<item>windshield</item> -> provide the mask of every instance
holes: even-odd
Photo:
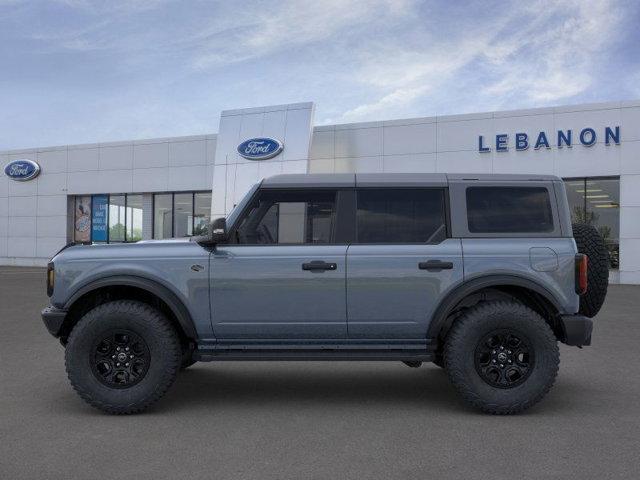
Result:
[[[227,216],[226,219],[227,228],[230,229],[235,222],[238,216],[242,211],[246,205],[249,200],[251,199],[261,183],[257,183],[252,186],[239,203],[234,206]]]

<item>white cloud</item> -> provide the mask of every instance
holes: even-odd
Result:
[[[486,88],[483,92],[490,95],[508,95],[521,90],[531,101],[543,103],[555,102],[572,97],[588,89],[592,82],[595,57],[615,36],[614,31],[621,18],[608,0],[587,2],[576,1],[564,2],[561,6],[548,2],[538,2],[530,13],[541,12],[531,24],[526,25],[513,37],[498,41],[498,50],[505,45],[513,45],[510,53],[499,58],[488,56],[493,62],[497,72],[501,78]],[[559,22],[553,22],[553,18],[562,18]],[[570,12],[569,16],[563,16],[563,12]]]
[[[455,84],[468,83],[477,85],[476,99],[481,108],[487,105],[506,104],[517,93],[522,101],[540,105],[562,101],[583,93],[592,84],[596,57],[614,39],[621,18],[609,0],[555,2],[542,0],[528,4],[517,3],[492,20],[491,25],[483,27],[482,20],[467,19],[468,24],[462,24],[458,34],[444,39],[429,36],[429,32],[424,32],[425,40],[419,48],[408,48],[402,41],[386,43],[384,47],[376,45],[359,55],[363,58],[362,67],[355,72],[353,78],[370,89],[369,99],[347,110],[340,116],[339,121],[354,121],[370,119],[375,115],[402,115],[408,105],[425,96],[440,97]],[[472,71],[463,77],[462,70],[474,67]]]
[[[204,69],[261,57],[279,51],[326,40],[335,40],[341,31],[360,26],[370,25],[382,19],[388,20],[405,15],[413,2],[406,0],[353,0],[349,2],[342,0],[307,1],[287,0],[276,3],[273,8],[255,9],[243,7],[236,11],[226,12],[231,21],[229,24],[216,22],[196,33],[193,43],[200,48],[193,61],[194,66],[200,69]]]

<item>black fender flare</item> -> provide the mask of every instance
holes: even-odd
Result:
[[[470,295],[480,290],[491,287],[504,286],[513,286],[525,288],[539,294],[559,312],[563,310],[560,303],[554,294],[546,288],[533,280],[523,277],[515,275],[507,275],[499,274],[497,275],[490,275],[477,278],[464,282],[452,290],[440,303],[434,313],[427,332],[427,338],[437,338],[442,330],[446,325],[447,318],[455,306],[465,298]]]
[[[76,301],[85,295],[95,290],[106,287],[113,286],[128,286],[138,288],[144,290],[157,297],[165,303],[173,313],[186,336],[193,339],[197,339],[197,333],[191,316],[187,308],[177,295],[169,289],[158,282],[147,278],[131,275],[115,275],[106,277],[87,283],[76,289],[69,299],[65,302],[64,309],[68,311]]]

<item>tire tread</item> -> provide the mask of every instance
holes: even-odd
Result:
[[[534,311],[519,302],[501,301],[493,301],[480,304],[472,308],[458,319],[447,336],[444,352],[444,365],[451,382],[468,404],[486,413],[497,415],[517,414],[531,407],[537,403],[547,394],[554,384],[559,368],[559,350],[556,337],[547,323]],[[505,310],[511,310],[515,315],[528,316],[535,315],[536,323],[549,345],[553,345],[551,355],[558,359],[554,362],[555,366],[549,373],[541,389],[534,395],[524,401],[516,401],[504,404],[500,404],[488,402],[475,392],[472,388],[463,369],[463,363],[453,356],[456,345],[460,345],[464,342],[463,337],[470,328],[474,328],[479,317],[489,316]]]
[[[72,345],[76,340],[91,323],[99,321],[104,314],[117,308],[119,312],[135,316],[145,316],[148,320],[153,321],[158,334],[170,344],[170,350],[174,353],[170,357],[165,367],[161,382],[141,401],[133,402],[126,404],[114,404],[97,399],[83,385],[76,381],[69,360],[69,356],[65,354],[65,366],[69,380],[73,388],[82,399],[93,407],[111,414],[122,415],[139,413],[147,409],[158,401],[167,391],[174,381],[181,364],[181,349],[178,337],[171,323],[156,309],[145,303],[132,300],[119,300],[99,305],[87,313],[73,328],[68,339],[68,345]]]

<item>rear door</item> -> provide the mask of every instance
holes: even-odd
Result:
[[[431,316],[445,292],[463,279],[461,239],[448,238],[446,188],[361,188],[357,191],[356,230],[356,241],[349,246],[347,254],[347,310],[349,338],[358,339],[376,338],[399,339],[424,339]]]

